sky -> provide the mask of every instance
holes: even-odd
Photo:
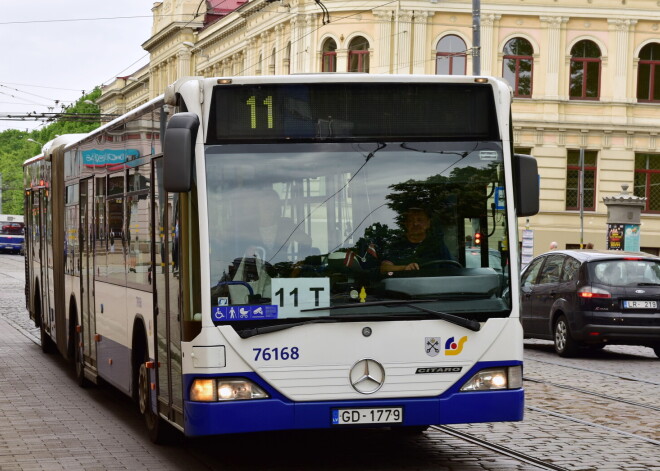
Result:
[[[148,54],[141,46],[151,35],[153,0],[0,0],[0,41],[2,53],[0,57],[0,132],[10,129],[31,130],[45,126],[41,121],[10,121],[3,118],[6,114],[61,111],[61,103],[70,104],[95,87],[111,83],[117,76],[128,76],[148,62]]]

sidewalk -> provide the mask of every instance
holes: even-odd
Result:
[[[104,470],[109,469],[146,470],[186,469],[190,465],[176,448],[157,447],[149,442],[140,417],[131,401],[109,387],[84,390],[76,386],[70,366],[58,355],[44,355],[39,345],[11,325],[4,317],[0,317],[0,471],[25,470]]]

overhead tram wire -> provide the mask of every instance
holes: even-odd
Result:
[[[57,113],[52,112],[48,113],[34,113],[10,113],[0,114],[0,121],[38,121],[49,122],[56,121],[73,122],[71,121],[80,122],[110,121],[120,115],[114,114],[84,113],[75,113],[75,114],[63,112]]]
[[[91,115],[58,113],[27,113],[25,114],[15,113],[0,115],[0,121],[10,121],[41,120],[48,122],[63,118],[68,121],[88,121],[92,120]],[[148,16],[115,17],[105,17],[82,19],[42,20],[34,20],[18,22],[0,22],[0,25],[10,24],[64,22],[128,19],[149,17]],[[361,9],[354,13],[341,17],[336,18],[335,21],[342,21],[369,11],[389,5],[396,2],[396,0],[392,0],[370,8]],[[295,40],[297,42],[310,35],[330,23],[330,16],[329,11],[326,17],[327,8],[323,13],[323,18],[322,25]],[[117,74],[101,83],[105,83],[112,80],[128,69],[147,57],[148,53],[123,69]],[[202,0],[193,16],[184,27],[193,22],[197,17],[207,14],[208,10],[203,13],[199,11],[205,0]],[[96,119],[105,120],[110,120],[117,116],[113,114],[95,114]],[[281,48],[276,54],[282,52],[286,48]],[[243,73],[246,69],[242,69],[239,74]],[[173,15],[159,15],[162,16],[175,16]],[[271,56],[269,56],[263,59],[267,59]]]

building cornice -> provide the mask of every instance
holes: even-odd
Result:
[[[181,21],[171,23],[153,36],[142,44],[142,48],[150,53],[154,48],[176,35],[182,30],[187,29],[196,30],[200,29],[204,24],[200,21],[193,22],[191,21],[185,22]]]

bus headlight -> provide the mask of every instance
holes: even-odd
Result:
[[[268,394],[261,388],[251,381],[243,378],[198,378],[193,381],[190,390],[190,397],[191,401],[208,402],[257,399],[269,398]]]
[[[522,387],[522,366],[511,366],[513,367],[490,368],[482,370],[478,372],[464,384],[460,391],[482,391],[491,390],[514,389],[518,389]]]

